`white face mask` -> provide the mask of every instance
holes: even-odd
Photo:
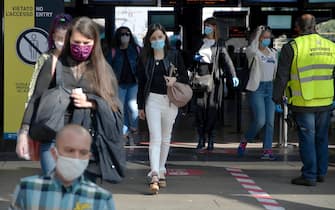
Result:
[[[83,174],[84,170],[87,168],[89,160],[88,159],[84,160],[73,158],[65,157],[58,154],[58,152],[57,151],[57,156],[58,158],[56,164],[56,169],[59,174],[61,174],[66,181],[72,181],[74,180]]]
[[[120,39],[121,43],[124,44],[128,44],[130,40],[130,36],[121,36]]]
[[[64,42],[60,41],[55,41],[54,43],[57,50],[61,51],[64,45]]]

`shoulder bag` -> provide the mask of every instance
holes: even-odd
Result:
[[[171,86],[167,87],[167,94],[169,98],[170,101],[178,107],[182,107],[186,105],[191,99],[193,94],[193,92],[191,88],[188,84],[185,84],[180,82],[176,82]],[[171,77],[175,72],[176,69],[174,65],[172,64],[170,64],[169,76]]]
[[[37,107],[34,111],[33,117],[30,125],[29,132],[29,136],[33,139],[37,141],[44,142],[50,142],[55,138],[56,134],[60,129],[64,127],[64,115],[70,102],[70,97],[71,91],[66,89],[63,84],[63,81],[61,77],[62,73],[62,64],[57,60],[56,69],[56,87],[52,88],[45,91],[40,98],[39,103]]]

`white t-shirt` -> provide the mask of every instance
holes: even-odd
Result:
[[[268,55],[263,54],[261,51],[257,50],[257,55],[260,62],[259,61],[259,66],[261,74],[261,76],[260,81],[264,82],[268,81],[272,81],[274,77],[276,59],[275,55],[277,54],[273,53],[269,48],[270,54]]]
[[[203,44],[200,49],[199,52],[199,53],[202,57],[201,56],[200,62],[205,63],[212,63],[212,54],[211,45],[212,47],[215,43],[215,41],[214,39],[210,39],[204,38],[203,40]]]

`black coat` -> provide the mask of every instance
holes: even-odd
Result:
[[[120,182],[125,177],[126,163],[126,158],[122,136],[123,118],[122,120],[123,115],[121,111],[113,112],[105,100],[95,95],[88,94],[88,99],[96,101],[96,108],[93,114],[87,109],[76,109],[73,114],[73,118],[72,122],[75,123],[80,124],[90,130],[93,137],[92,150],[93,157],[87,170],[92,173],[105,180],[113,183]]]

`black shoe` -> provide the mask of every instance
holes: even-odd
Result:
[[[321,176],[317,176],[317,182],[322,182],[320,183],[325,182],[325,177],[320,175]]]
[[[214,140],[211,136],[208,140],[208,144],[207,149],[209,151],[213,151],[214,149]]]
[[[299,185],[310,186],[316,186],[316,182],[314,181],[308,180],[301,176],[296,178],[295,178],[291,180],[291,184]]]
[[[207,150],[209,151],[213,151],[214,149],[214,144],[208,144]]]
[[[209,151],[213,151],[214,149],[214,136],[213,131],[209,131],[208,134],[208,145],[207,150]]]
[[[200,150],[204,148],[205,146],[205,135],[204,130],[202,126],[201,126],[197,128],[198,138],[198,144],[196,148],[198,150]]]
[[[198,150],[200,150],[204,148],[205,147],[205,143],[203,142],[199,142],[196,148]]]

